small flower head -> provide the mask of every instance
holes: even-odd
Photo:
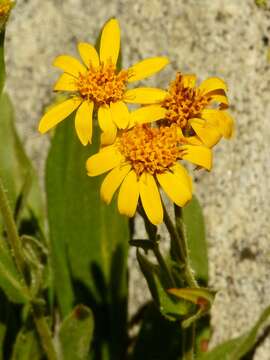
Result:
[[[175,125],[182,137],[185,137],[190,144],[198,145],[200,144],[211,148],[223,137],[228,139],[232,136],[234,128],[234,121],[228,112],[228,100],[226,94],[227,86],[220,78],[209,78],[201,83],[199,86],[196,86],[196,75],[184,75],[177,73],[176,78],[170,85],[165,98],[158,104],[143,107],[132,113],[130,120],[131,124],[142,124],[151,122],[161,120],[157,125],[168,126]]]
[[[227,87],[223,80],[216,78],[210,78],[204,81],[198,86],[196,86],[196,77],[193,75],[184,75],[177,73],[176,78],[169,87],[167,96],[161,105],[166,111],[164,118],[168,125],[175,124],[182,130],[184,136],[188,137],[192,137],[196,140],[209,147],[213,146],[223,137],[230,138],[233,132],[234,121],[227,111],[228,105],[228,100],[226,94]],[[211,105],[213,104],[219,104],[219,107]]]
[[[189,119],[196,117],[207,107],[211,100],[211,96],[204,92],[202,89],[196,88],[192,82],[187,80],[181,73],[177,73],[176,78],[171,84],[168,91],[168,95],[164,101],[163,100],[162,106],[167,110],[165,115],[165,119],[171,124],[173,123],[178,125],[182,129],[187,129],[188,127]]]
[[[148,125],[135,125],[132,129],[121,131],[113,144],[102,149],[96,154],[90,157],[87,162],[87,170],[89,176],[96,176],[106,172],[110,171],[103,181],[101,188],[101,196],[106,203],[110,203],[115,192],[119,187],[118,202],[118,208],[120,213],[128,216],[133,217],[136,211],[139,197],[146,214],[151,222],[156,225],[161,223],[163,219],[163,209],[159,189],[160,186],[171,200],[179,206],[183,206],[192,198],[192,187],[190,178],[186,170],[178,161],[183,159],[190,161],[195,164],[209,169],[211,168],[211,150],[203,146],[195,146],[188,144],[184,137],[179,137],[177,126],[153,128]]]
[[[92,114],[94,110],[98,110],[98,121],[103,134],[101,140],[104,146],[114,142],[118,128],[123,129],[129,127],[129,113],[126,103],[152,104],[160,102],[165,98],[166,94],[164,90],[153,88],[140,88],[128,90],[128,84],[145,78],[152,75],[160,70],[167,65],[168,61],[167,57],[157,57],[144,60],[134,65],[130,68],[126,70],[118,70],[116,66],[120,49],[120,28],[117,19],[111,19],[105,24],[101,36],[99,55],[93,46],[87,43],[78,43],[78,50],[83,64],[73,57],[66,55],[59,56],[54,60],[54,65],[64,71],[55,85],[54,91],[64,91],[70,93],[70,98],[44,115],[39,124],[39,131],[43,133],[47,131],[64,119],[73,112],[77,110],[75,118],[75,127],[80,140],[85,146],[89,141],[91,144],[92,132]]]

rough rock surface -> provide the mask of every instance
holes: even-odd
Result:
[[[250,327],[263,308],[269,304],[270,284],[269,272],[270,266],[270,254],[269,250],[270,232],[270,165],[269,153],[270,135],[270,66],[269,62],[270,10],[256,7],[254,0],[166,0],[112,0],[91,1],[87,0],[18,0],[8,26],[7,38],[8,82],[7,86],[16,107],[18,128],[28,151],[38,168],[42,169],[49,138],[38,134],[36,128],[44,106],[49,104],[53,96],[51,89],[58,72],[50,64],[57,54],[66,53],[75,54],[77,41],[93,41],[103,23],[111,16],[117,16],[122,27],[123,61],[126,66],[144,57],[165,54],[171,58],[171,65],[163,73],[148,81],[148,84],[166,85],[176,70],[195,73],[202,79],[209,76],[220,76],[228,82],[233,113],[237,123],[236,137],[230,142],[223,142],[216,147],[214,170],[196,175],[196,191],[202,203],[206,219],[209,245],[211,285],[219,291],[212,313],[214,330],[213,345],[223,340],[241,333]],[[131,259],[131,294],[135,302],[145,300],[145,293],[141,275],[136,271],[137,263]],[[270,342],[269,338],[256,352],[255,360],[269,360]]]

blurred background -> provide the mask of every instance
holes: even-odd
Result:
[[[270,150],[270,5],[258,6],[255,0],[115,0],[111,1],[71,0],[17,0],[17,5],[12,13],[7,30],[6,52],[7,58],[7,89],[12,97],[16,109],[17,125],[27,151],[37,168],[41,179],[50,137],[38,135],[37,126],[44,107],[50,104],[54,96],[52,86],[59,72],[50,65],[57,54],[76,54],[76,42],[81,41],[94,42],[104,22],[111,16],[117,16],[121,25],[123,65],[127,67],[140,59],[153,56],[166,55],[171,58],[171,65],[159,75],[147,81],[149,85],[166,86],[178,71],[197,74],[200,81],[210,76],[219,76],[228,82],[231,111],[236,121],[236,133],[232,141],[223,141],[215,149],[214,169],[211,173],[203,172],[195,173],[195,191],[201,201],[206,220],[209,249],[210,273],[210,285],[219,291],[212,312],[212,323],[214,328],[213,345],[230,337],[238,335],[250,327],[263,309],[270,304]],[[130,264],[131,287],[130,292],[130,312],[146,300],[146,285],[139,271],[135,258],[131,253]],[[255,360],[269,360],[270,348],[270,338],[258,348]]]

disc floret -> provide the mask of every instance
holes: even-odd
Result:
[[[181,151],[179,145],[179,141],[176,128],[174,126],[168,127],[153,128],[146,125],[138,125],[129,131],[123,132],[119,139],[118,145],[120,151],[125,158],[131,165],[138,177],[144,172],[150,173],[152,175],[163,173],[176,163],[176,162],[181,156]]]
[[[183,129],[185,129],[188,125],[188,120],[195,117],[208,105],[211,99],[205,92],[200,89],[195,87],[187,86],[184,81],[184,77],[181,73],[177,73],[175,81],[172,81],[168,91],[168,95],[164,101],[162,105],[167,111],[165,117],[170,123],[175,123]]]
[[[97,106],[101,106],[122,100],[123,96],[125,92],[128,78],[128,70],[122,70],[117,73],[115,64],[109,63],[107,64],[102,64],[96,68],[90,66],[85,73],[79,75],[77,82],[78,91],[81,97],[88,100],[93,101]]]

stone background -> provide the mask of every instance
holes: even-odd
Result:
[[[258,8],[252,0],[101,0],[17,0],[17,5],[11,17],[7,33],[7,53],[8,89],[16,108],[18,128],[28,151],[41,173],[48,143],[48,137],[37,134],[37,125],[43,109],[53,98],[51,89],[58,72],[51,65],[53,58],[60,53],[75,54],[77,41],[93,41],[105,21],[112,16],[117,16],[122,26],[123,60],[125,67],[142,58],[164,54],[171,58],[171,64],[164,72],[147,83],[166,86],[176,70],[195,73],[202,79],[211,76],[220,76],[228,82],[232,111],[237,123],[236,137],[230,142],[224,141],[216,147],[214,170],[210,173],[201,173],[196,180],[196,192],[201,200],[206,218],[210,257],[210,271],[211,285],[219,291],[212,311],[214,331],[213,344],[241,333],[249,328],[264,307],[270,303],[270,252],[269,248],[270,236],[270,159],[269,155],[270,135],[270,69],[268,44],[270,36],[270,9]],[[136,270],[137,264],[131,260],[132,276],[131,295],[135,302],[146,299],[140,275]],[[257,351],[255,360],[270,360],[270,338]]]

